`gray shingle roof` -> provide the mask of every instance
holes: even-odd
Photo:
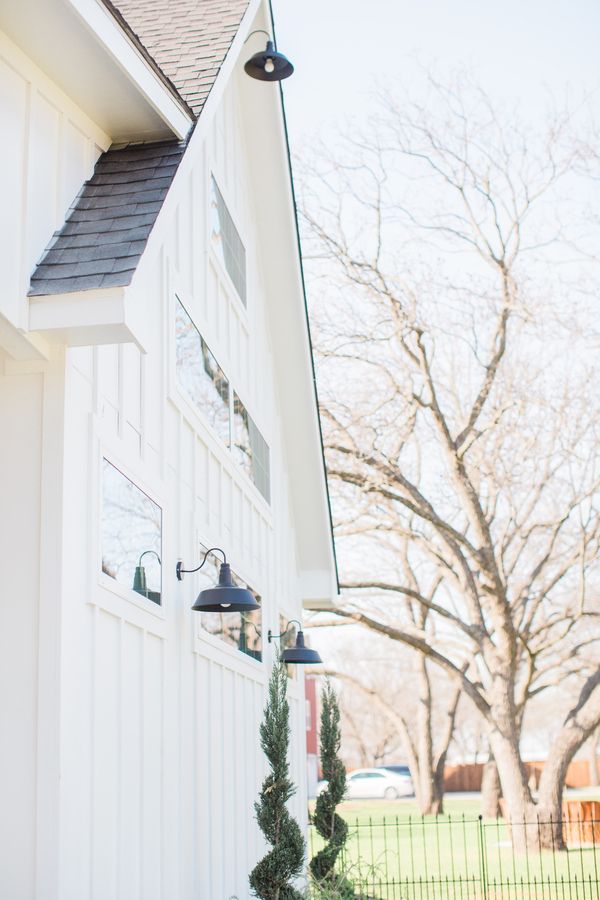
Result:
[[[114,145],[99,158],[92,177],[83,187],[71,207],[63,226],[53,237],[31,279],[29,297],[126,285],[130,283],[150,233],[184,152],[185,144],[173,141],[122,145]]]
[[[102,0],[107,7],[121,17],[194,113],[199,115],[249,4],[249,0]]]
[[[69,211],[64,225],[53,237],[31,279],[29,296],[39,296],[129,284],[186,146],[174,141],[113,146],[98,159],[92,179],[85,184]],[[104,4],[151,58],[173,88],[197,117],[200,113],[249,4],[249,0],[103,0]]]

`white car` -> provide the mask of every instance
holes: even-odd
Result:
[[[348,800],[381,798],[391,800],[412,795],[414,791],[411,777],[407,767],[397,767],[403,770],[397,773],[391,769],[382,768],[357,769],[347,775],[347,786],[344,799]],[[325,789],[327,782],[323,781],[318,784],[317,793],[319,794]]]

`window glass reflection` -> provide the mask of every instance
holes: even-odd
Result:
[[[202,412],[221,439],[226,443],[230,443],[229,382],[206,343],[201,336],[181,302],[177,298],[176,319],[176,370],[179,383]]]
[[[267,444],[236,392],[234,390],[233,399],[233,437],[232,450],[238,462],[256,486],[265,499],[270,503],[270,452]]]
[[[262,608],[243,613],[239,612],[220,613],[206,612],[200,613],[202,628],[207,632],[217,637],[241,652],[259,661],[262,661]],[[222,561],[216,554],[210,554],[204,566],[199,573],[198,591],[214,586],[218,580],[219,568]],[[233,580],[236,585],[244,587],[251,591],[257,602],[261,603],[261,597],[245,582],[233,573]],[[206,550],[201,548],[203,554]]]
[[[211,178],[210,219],[210,235],[211,245],[224,266],[235,287],[238,294],[245,307],[246,304],[246,258],[245,249],[235,225],[215,180],[212,176]]]
[[[102,572],[123,586],[144,596],[156,603],[161,604],[161,564],[162,510],[155,502],[107,460],[103,459],[102,468],[101,550],[102,554]]]

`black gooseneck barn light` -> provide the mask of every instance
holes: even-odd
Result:
[[[200,611],[217,613],[238,612],[245,612],[261,608],[250,590],[234,585],[230,567],[227,562],[225,552],[220,548],[210,548],[206,552],[202,561],[199,566],[191,570],[183,569],[183,561],[178,561],[176,567],[176,576],[179,581],[183,580],[183,575],[199,571],[204,565],[210,553],[217,552],[223,556],[223,562],[220,566],[218,583],[214,587],[202,590],[192,608],[195,611]]]
[[[160,592],[148,591],[145,568],[142,564],[143,557],[149,554],[154,555],[158,561],[159,565],[162,565],[159,554],[153,550],[145,550],[140,556],[134,574],[132,590],[156,602],[160,602]]]
[[[317,664],[322,663],[322,659],[317,651],[310,648],[306,647],[301,623],[297,620],[290,620],[284,632],[278,635],[273,634],[270,629],[268,632],[268,642],[283,637],[289,630],[291,625],[297,624],[299,629],[297,633],[295,646],[284,649],[281,653],[279,658],[281,662],[289,664]]]
[[[249,76],[255,79],[268,82],[280,81],[290,76],[294,70],[292,63],[282,54],[277,51],[269,33],[263,29],[252,31],[244,43],[255,34],[259,33],[266,34],[268,39],[265,50],[255,53],[245,64],[244,69]]]

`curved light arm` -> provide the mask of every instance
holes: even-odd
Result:
[[[258,33],[261,33],[267,35],[268,40],[272,42],[273,39],[268,31],[262,29],[259,29],[252,31],[247,37],[244,42],[244,44],[254,35]]]
[[[159,554],[155,551],[150,549],[143,552],[140,556],[138,562],[138,567],[141,567],[142,560],[145,555],[149,554],[153,554],[156,558],[158,561],[159,565],[163,566],[162,565],[161,560]]]
[[[302,632],[302,624],[297,620],[293,619],[288,621],[288,623],[284,631],[280,634],[273,634],[270,629],[268,632],[268,641],[270,644],[273,640],[282,638],[290,629],[290,625],[294,624],[298,625],[298,630]]]
[[[207,550],[202,561],[199,566],[190,570],[183,569],[183,560],[178,560],[176,567],[176,576],[180,582],[183,578],[183,573],[188,574],[198,572],[204,565],[209,555],[214,552],[219,552],[223,557],[223,563],[227,564],[226,554],[221,548],[215,547]]]

